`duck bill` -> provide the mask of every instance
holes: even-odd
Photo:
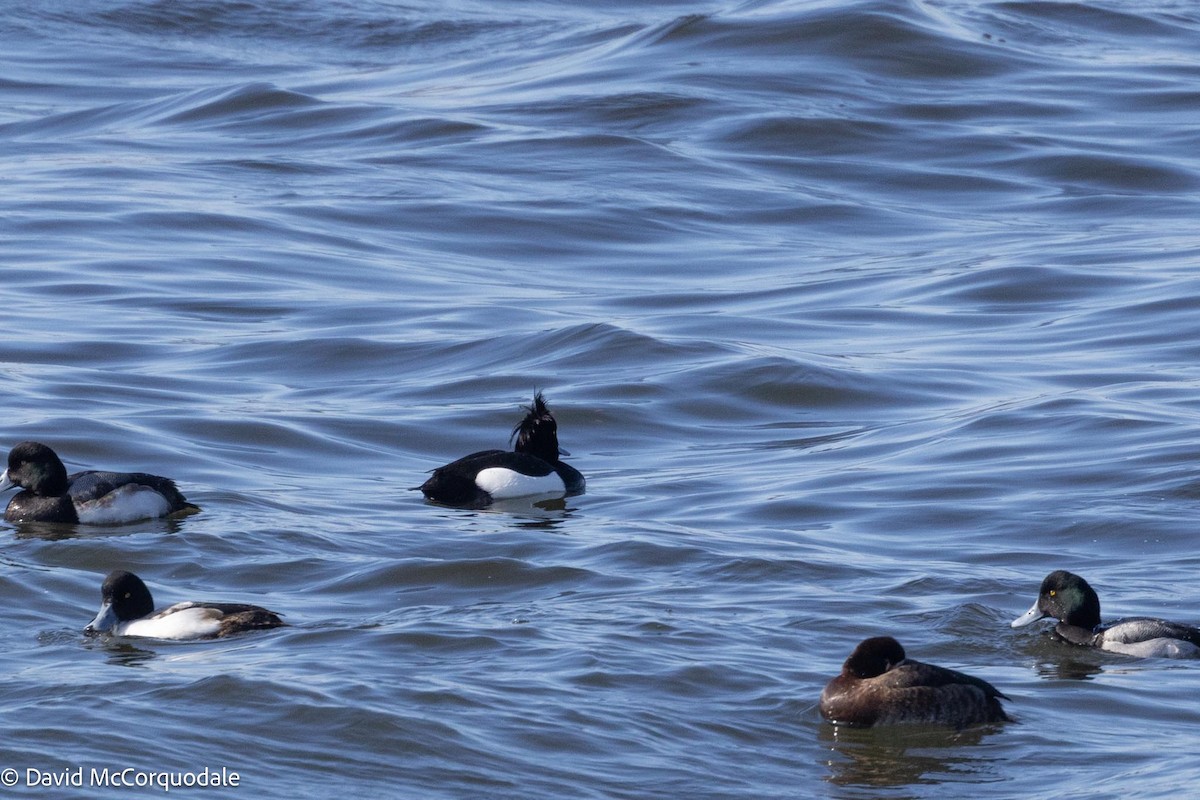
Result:
[[[1017,628],[1026,626],[1046,617],[1047,615],[1042,612],[1036,599],[1033,606],[1025,613],[1010,623],[1012,628]]]
[[[117,616],[110,603],[104,603],[96,616],[85,628],[85,633],[97,633],[110,630],[117,624],[118,620]]]
[[[16,485],[9,476],[9,472],[6,468],[0,476],[0,492],[2,492],[15,487]]]

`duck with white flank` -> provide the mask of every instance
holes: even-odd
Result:
[[[1200,629],[1189,625],[1154,618],[1138,617],[1121,619],[1102,626],[1098,595],[1084,578],[1059,569],[1046,576],[1041,585],[1037,599],[1029,610],[1011,623],[1012,628],[1022,627],[1048,617],[1058,620],[1053,630],[1055,636],[1070,643],[1138,657],[1200,658]]]
[[[420,488],[428,499],[448,505],[476,508],[486,506],[497,500],[541,495],[558,496],[583,493],[586,481],[579,471],[560,460],[560,455],[570,455],[559,447],[556,422],[541,392],[537,392],[523,419],[512,431],[515,443],[513,451],[491,450],[476,452],[436,469]]]
[[[118,570],[108,574],[101,588],[101,608],[91,623],[86,626],[85,633],[109,632],[120,636],[183,640],[223,638],[238,633],[279,627],[285,624],[276,613],[254,605],[235,603],[180,602],[156,613],[152,597],[144,582],[136,574]]]
[[[91,470],[69,474],[58,456],[49,446],[27,440],[14,446],[8,455],[7,468],[0,476],[0,492],[15,487],[22,488],[10,501],[5,512],[5,520],[18,523],[37,522],[101,524],[119,524],[197,511],[197,507],[186,500],[170,479],[145,473],[127,473]]]

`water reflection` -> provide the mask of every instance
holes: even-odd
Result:
[[[1085,660],[1077,658],[1065,658],[1056,660],[1041,660],[1034,666],[1039,677],[1072,680],[1089,680],[1104,671],[1104,664],[1097,660]]]
[[[977,726],[959,731],[935,726],[913,726],[859,729],[822,724],[818,737],[832,755],[824,762],[830,773],[826,780],[844,786],[890,787],[917,784],[935,784],[947,780],[961,781],[966,776],[975,776],[976,781],[997,779],[993,764],[995,760],[965,748],[980,744],[986,737],[1000,730],[1002,726]]]
[[[1105,666],[1113,664],[1113,656],[1097,649],[1087,648],[1066,642],[1051,630],[1030,641],[1027,645],[1020,648],[1022,654],[1034,659],[1034,667],[1039,677],[1073,680],[1089,680],[1104,671]]]
[[[78,524],[65,523],[29,522],[15,524],[14,536],[19,539],[41,539],[47,541],[56,541],[74,538],[80,535],[81,528]]]
[[[123,536],[149,532],[173,534],[181,529],[182,521],[176,518],[160,518],[131,524],[115,525],[91,525],[71,523],[31,522],[14,523],[14,536],[19,539],[39,539],[45,541],[58,541],[77,538]]]
[[[136,667],[143,667],[158,656],[157,652],[139,647],[125,640],[115,639],[106,635],[84,635],[84,646],[89,649],[98,649],[106,652],[108,663],[115,666]]]
[[[462,509],[463,513],[490,515],[494,514],[513,518],[515,526],[530,529],[551,529],[556,528],[569,519],[579,507],[567,504],[571,498],[559,496],[547,497],[534,496],[496,501],[480,509]],[[428,503],[435,506],[439,504]]]

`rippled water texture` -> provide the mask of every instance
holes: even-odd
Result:
[[[464,798],[1177,797],[1200,779],[1198,665],[1075,652],[1034,628],[1009,629],[1053,568],[1081,573],[1099,590],[1106,618],[1143,613],[1200,623],[1195,534],[1200,485],[1200,238],[1200,13],[1193,2],[617,2],[42,2],[9,8],[0,23],[1,451],[26,438],[50,443],[69,464],[171,475],[202,514],[111,529],[0,525],[2,769],[14,768],[24,795],[102,797],[119,789],[27,787],[30,773],[71,776],[73,770],[238,771],[239,788],[191,790],[188,796]],[[999,686],[1016,723],[978,730],[848,731],[821,722],[818,693],[860,638],[894,634],[914,657],[971,672]],[[464,511],[429,505],[415,490],[430,469],[473,450],[502,446],[535,389],[544,389],[588,492],[564,501]],[[185,644],[83,637],[112,568],[140,573],[161,605],[189,598],[259,603],[285,614],[289,628],[217,642]]]

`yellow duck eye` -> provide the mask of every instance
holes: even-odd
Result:
[[[1048,593],[1050,597],[1052,597],[1056,596],[1056,590],[1051,589]]]

